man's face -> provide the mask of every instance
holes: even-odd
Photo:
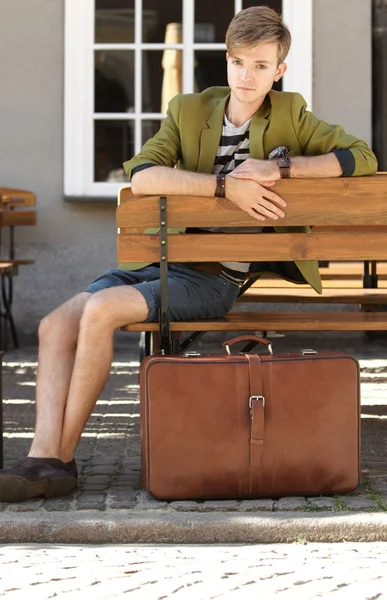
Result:
[[[278,66],[278,47],[276,42],[268,42],[252,48],[247,47],[238,49],[226,54],[228,82],[232,92],[238,101],[243,104],[248,104],[261,102],[263,98],[269,91],[272,87],[274,81],[278,81],[286,70],[286,64],[282,63]]]

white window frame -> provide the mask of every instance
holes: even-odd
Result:
[[[142,119],[163,119],[163,113],[141,113],[142,102],[141,69],[142,50],[163,50],[167,48],[183,49],[183,93],[191,93],[194,89],[194,56],[196,50],[225,50],[225,44],[202,44],[194,43],[194,0],[183,0],[183,44],[168,45],[164,44],[142,44],[142,0],[135,0],[135,44],[94,44],[94,0],[65,0],[65,70],[64,93],[64,193],[66,197],[116,197],[120,183],[94,182],[94,119],[134,120],[135,127],[136,153],[140,150]],[[94,114],[94,51],[99,49],[112,50],[135,50],[135,113]],[[285,73],[283,85],[286,91],[297,91],[303,94],[311,110],[312,99],[312,0],[283,0],[283,16],[292,33],[292,49],[287,60],[289,70]],[[234,0],[235,15],[242,7],[242,0]]]

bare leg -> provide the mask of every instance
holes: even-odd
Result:
[[[115,330],[125,324],[145,321],[149,313],[148,306],[143,296],[136,289],[129,286],[122,286],[103,290],[93,295],[85,306],[81,320],[78,343],[68,397],[64,417],[59,456],[62,461],[67,462],[71,460],[83,430],[109,374],[113,355],[113,335]]]
[[[39,362],[36,386],[36,423],[35,434],[29,456],[59,458],[64,413],[69,390],[77,343],[80,321],[85,305],[92,295],[88,293],[81,293],[59,307],[42,320],[39,329]]]

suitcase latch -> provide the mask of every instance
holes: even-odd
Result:
[[[300,354],[303,356],[312,355],[316,355],[319,353],[313,349],[302,349],[300,352]]]
[[[252,404],[253,400],[262,400],[262,403],[264,407],[265,405],[265,398],[261,395],[251,395],[249,399],[249,408],[252,409]]]

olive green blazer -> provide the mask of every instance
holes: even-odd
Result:
[[[145,143],[140,153],[130,160],[124,163],[124,168],[130,179],[133,168],[148,163],[163,166],[174,167],[200,173],[212,173],[222,130],[224,112],[230,95],[230,87],[212,87],[199,94],[187,94],[174,97],[170,102],[166,118],[157,134]],[[250,157],[257,159],[266,159],[271,151],[278,146],[283,145],[290,149],[287,156],[305,155],[309,156],[326,154],[336,149],[350,149],[355,160],[354,176],[370,175],[377,172],[377,159],[366,143],[346,133],[341,126],[331,125],[318,119],[313,113],[306,110],[306,102],[300,94],[288,92],[277,92],[272,90],[267,95],[263,103],[252,118],[250,126]],[[304,278],[319,294],[323,291],[317,261],[295,261]],[[308,227],[275,227],[276,232],[297,231],[308,232]]]

